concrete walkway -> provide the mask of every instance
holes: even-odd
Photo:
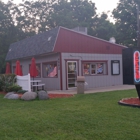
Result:
[[[85,90],[85,94],[92,93],[102,92],[111,91],[122,90],[135,89],[135,86],[133,85],[118,85],[116,86],[102,87],[99,88],[98,86],[98,88],[90,89]],[[55,94],[77,94],[77,88],[73,89],[67,90],[58,90],[48,91],[48,93]]]

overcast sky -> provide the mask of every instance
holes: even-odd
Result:
[[[118,4],[119,0],[92,0],[95,4],[97,8],[97,13],[108,12],[108,11],[112,12],[113,9],[117,7],[117,2]],[[13,0],[13,2],[18,3],[22,2],[22,0]],[[3,0],[2,1],[6,2],[9,0]],[[111,20],[112,22],[112,19]]]

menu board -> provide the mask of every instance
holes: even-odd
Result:
[[[112,75],[119,75],[120,73],[120,61],[118,60],[111,60],[111,71]]]

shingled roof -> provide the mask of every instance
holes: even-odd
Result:
[[[20,41],[14,43],[10,45],[9,50],[6,57],[6,61],[11,60],[13,60],[27,57],[34,56],[47,53],[52,52],[54,48],[55,43],[59,29],[59,27],[42,33],[40,33],[31,37],[29,37]]]

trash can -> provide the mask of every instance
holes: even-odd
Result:
[[[77,76],[77,94],[84,94],[84,89],[85,77],[83,76]]]

